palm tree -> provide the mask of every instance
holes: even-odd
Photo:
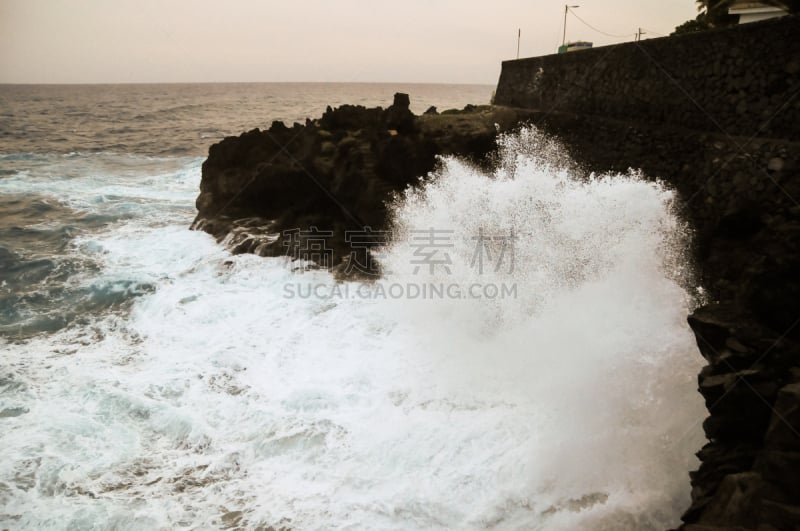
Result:
[[[697,19],[705,23],[706,27],[718,27],[736,24],[738,21],[737,17],[728,14],[728,9],[734,0],[696,0],[700,13]]]

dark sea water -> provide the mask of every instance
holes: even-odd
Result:
[[[555,162],[564,156],[532,128],[502,140],[498,168],[488,175],[449,157],[426,184],[391,207],[399,232],[423,228],[457,229],[449,272],[414,272],[407,242],[392,242],[380,256],[391,273],[372,287],[451,282],[517,285],[517,297],[504,300],[351,299],[339,297],[287,297],[287,288],[302,282],[319,287],[317,294],[360,285],[337,282],[325,271],[293,272],[287,259],[231,254],[205,233],[190,231],[203,160],[211,143],[275,121],[301,122],[343,103],[388,106],[395,92],[409,92],[414,112],[489,102],[491,85],[275,84],[0,86],[0,450],[0,529],[302,529],[663,529],[675,525],[688,502],[688,477],[703,436],[696,421],[705,410],[694,389],[699,360],[685,322],[689,299],[676,271],[684,230],[670,209],[672,192],[631,174],[580,181]],[[477,230],[501,233],[513,228],[519,235],[512,266],[476,273],[471,264]]]

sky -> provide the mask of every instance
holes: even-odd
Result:
[[[561,42],[564,19],[564,0],[227,0],[0,0],[0,83],[106,83],[307,81],[330,82],[407,82],[496,84],[502,60],[516,58],[518,33],[521,29],[520,57],[553,54]],[[645,38],[667,35],[679,24],[697,15],[694,0],[575,0],[574,14],[567,18],[567,40],[590,40],[597,46],[632,40],[639,27],[646,30]]]

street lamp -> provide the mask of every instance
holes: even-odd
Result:
[[[577,5],[565,5],[564,23],[563,28],[562,46],[565,45],[566,27],[567,16],[569,9],[573,8],[577,8],[581,6]]]

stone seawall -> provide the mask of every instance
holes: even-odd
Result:
[[[710,131],[723,131],[732,135],[784,138],[796,137],[800,118],[800,97],[790,98],[800,88],[800,15],[737,27],[622,44],[563,54],[529,58],[503,62],[494,103],[501,105],[594,115],[659,124],[666,123]]]

